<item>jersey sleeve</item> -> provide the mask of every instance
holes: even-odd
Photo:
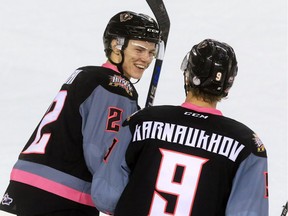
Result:
[[[125,155],[126,149],[131,139],[131,135],[128,127],[122,127],[122,118],[125,119],[133,112],[137,110],[136,102],[132,102],[127,98],[117,95],[112,94],[101,87],[97,87],[91,96],[85,102],[81,108],[81,112],[83,117],[83,126],[82,130],[83,136],[83,144],[86,163],[93,176],[91,191],[91,195],[94,203],[97,209],[107,214],[113,213],[118,200],[128,181],[129,170],[125,162]],[[121,113],[121,118],[114,122],[110,122],[110,120],[117,119],[117,113]],[[89,111],[93,109],[93,113]],[[118,125],[120,129],[116,129]]]
[[[227,206],[225,215],[230,216],[255,216],[259,215],[264,216],[268,216],[268,191],[267,178],[268,180],[267,171],[267,157],[260,157],[256,155],[251,153],[241,164],[238,170],[234,179],[232,189]]]
[[[96,86],[88,76],[81,85],[86,85],[82,88],[76,87],[75,93],[82,102],[79,109],[81,116],[82,123],[83,147],[83,152],[86,164],[92,176],[91,196],[96,207],[107,214],[115,208],[114,194],[117,200],[126,184],[126,170],[122,171],[122,161],[125,161],[125,150],[130,141],[129,131],[128,127],[122,127],[122,121],[138,109],[137,99],[138,97],[137,92],[131,82],[115,72],[103,71],[91,71],[93,75],[92,79],[98,80],[99,85]],[[81,92],[77,92],[77,89],[87,89],[91,89],[88,94],[82,96]],[[111,200],[111,204],[105,196],[112,196]],[[85,73],[81,75],[86,76]]]
[[[125,161],[125,156],[126,150],[131,138],[129,134],[128,127],[125,127],[119,134],[119,139],[115,145],[116,146],[110,148],[109,151],[102,162],[93,176],[92,187],[92,198],[98,210],[107,214],[113,214],[117,203],[124,189],[128,182],[130,170]]]
[[[131,172],[130,168],[127,164],[127,149],[131,146],[131,142],[133,130],[133,128],[130,123],[131,118],[134,114],[132,116],[128,116],[124,122],[119,133],[117,135],[117,142],[113,148],[114,149],[110,148],[110,150],[105,157],[105,160],[103,160],[98,169],[93,176],[92,191],[92,198],[98,210],[107,214],[113,214],[119,199],[127,184],[129,180],[129,175]]]

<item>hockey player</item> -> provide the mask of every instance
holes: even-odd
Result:
[[[126,178],[126,174],[130,173],[129,181],[119,200],[114,216],[148,216],[170,215],[181,216],[268,216],[267,160],[266,151],[263,144],[256,133],[243,124],[225,116],[216,107],[218,102],[227,95],[237,73],[237,63],[234,51],[228,44],[210,39],[206,39],[193,47],[184,59],[181,67],[184,72],[186,99],[182,106],[157,106],[143,109],[131,116],[128,122],[133,136],[125,155],[122,150],[110,155],[110,161],[103,163],[95,181],[95,191],[102,194],[97,198],[105,200],[96,202],[100,210],[113,212],[119,195],[116,191],[121,191],[117,178]],[[122,168],[123,175],[116,177],[114,171],[117,159]],[[111,209],[105,209],[108,205]]]
[[[160,43],[160,30],[155,20],[146,15],[128,11],[123,11],[112,17],[104,32],[103,39],[107,61],[101,66],[89,66],[78,68],[64,84],[45,114],[21,153],[11,173],[11,180],[0,205],[0,209],[17,215],[26,216],[93,216],[100,215],[91,197],[91,187],[93,187],[93,176],[96,172],[101,161],[106,160],[114,145],[120,145],[124,135],[129,137],[128,128],[122,128],[122,121],[138,109],[137,99],[138,95],[129,78],[140,79],[143,73],[152,61],[157,52],[157,48]]]

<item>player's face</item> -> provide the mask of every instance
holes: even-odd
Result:
[[[156,44],[151,42],[136,40],[129,40],[127,48],[124,51],[124,61],[122,66],[125,76],[129,78],[140,79],[142,76],[144,71],[150,64],[155,56],[156,52]]]

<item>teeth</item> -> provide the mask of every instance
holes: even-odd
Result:
[[[135,66],[141,69],[145,69],[145,66],[141,65],[137,65]]]

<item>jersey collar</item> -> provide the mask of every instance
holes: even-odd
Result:
[[[222,116],[223,115],[221,111],[214,108],[201,107],[187,102],[184,102],[181,106],[185,108],[193,110],[198,112],[207,113],[211,114],[218,115]]]
[[[102,63],[102,67],[108,68],[117,72],[120,73],[116,66],[108,62],[107,62],[103,64]]]

